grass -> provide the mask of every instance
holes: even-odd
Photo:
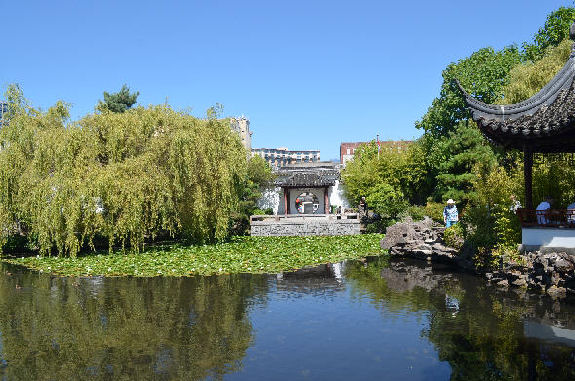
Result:
[[[85,254],[75,258],[63,257],[44,257],[38,256],[17,258],[13,257],[1,258],[5,262],[23,266],[36,271],[62,276],[135,276],[139,277],[208,275],[232,273],[275,273],[297,269],[306,266],[383,254],[378,242],[384,237],[380,233],[350,236],[292,237],[235,237],[231,241],[219,244],[198,246],[187,246],[179,244],[151,247],[144,252],[137,254],[117,252],[110,254]]]

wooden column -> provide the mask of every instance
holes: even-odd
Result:
[[[289,207],[288,192],[289,192],[288,188],[283,188],[284,194],[284,213],[285,215],[289,214]]]
[[[525,193],[525,207],[528,209],[533,209],[532,181],[533,154],[533,152],[526,148],[524,150],[524,171]]]
[[[329,188],[327,187],[326,186],[324,193],[324,198],[325,214],[329,214],[329,201],[328,192]]]

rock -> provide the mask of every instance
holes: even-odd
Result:
[[[566,295],[566,289],[562,287],[558,287],[554,285],[553,285],[547,289],[546,292],[549,295],[553,297],[559,298],[560,297],[565,297]]]
[[[555,298],[560,298],[569,295],[575,295],[575,255],[571,255],[564,252],[547,253],[535,252],[528,252],[521,255],[512,262],[505,263],[502,267],[495,271],[483,273],[488,283],[502,287],[512,287],[518,290],[544,291]],[[399,223],[388,228],[385,237],[380,244],[382,248],[387,249],[393,256],[405,256],[437,263],[444,263],[451,264],[482,275],[482,270],[475,267],[473,246],[465,245],[459,250],[446,245],[443,239],[444,228],[436,225],[427,217],[424,221]]]
[[[527,281],[523,278],[519,278],[510,283],[516,287],[527,287]]]
[[[554,266],[556,271],[563,273],[565,273],[573,271],[575,266],[570,262],[565,259],[561,258],[560,259],[556,261]]]

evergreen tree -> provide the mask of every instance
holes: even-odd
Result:
[[[464,203],[474,198],[472,182],[475,176],[473,172],[474,166],[480,163],[490,166],[495,166],[497,163],[497,157],[492,148],[484,138],[474,122],[470,121],[464,121],[459,123],[455,130],[450,133],[448,137],[441,140],[439,147],[443,160],[438,164],[436,178],[437,182],[436,193],[436,199],[444,199],[452,198]]]
[[[103,111],[107,110],[118,113],[122,113],[131,108],[137,101],[137,97],[139,96],[139,92],[131,93],[129,88],[125,83],[119,92],[115,93],[103,92],[104,101],[99,101],[97,108],[99,111]]]

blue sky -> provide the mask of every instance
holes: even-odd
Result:
[[[413,139],[422,133],[413,127],[438,94],[443,70],[447,64],[486,46],[497,48],[529,40],[544,23],[547,14],[561,6],[571,6],[573,1],[538,0],[430,1],[299,1],[206,0],[194,1],[0,1],[1,27],[4,36],[0,64],[0,86],[18,82],[33,104],[45,109],[60,99],[72,104],[72,117],[77,118],[92,111],[103,91],[116,91],[125,83],[140,92],[139,103],[144,105],[168,102],[176,109],[191,109],[195,116],[204,116],[206,109],[217,102],[223,104],[225,116],[247,115],[251,122],[254,148],[286,146],[292,149],[321,149],[322,160],[339,158],[339,142],[371,140],[379,133],[381,139]]]

